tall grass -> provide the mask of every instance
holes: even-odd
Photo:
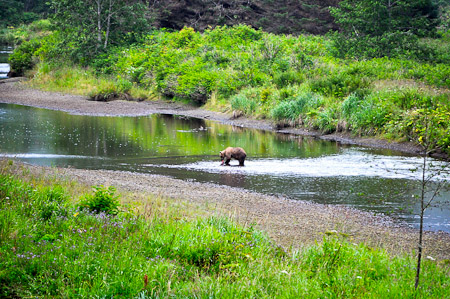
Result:
[[[31,86],[51,91],[61,91],[93,98],[98,97],[105,100],[116,98],[136,99],[140,100],[145,99],[152,99],[156,96],[153,91],[140,87],[125,79],[121,78],[114,78],[109,75],[97,76],[92,68],[85,68],[74,65],[68,65],[56,67],[53,63],[46,63],[44,62],[39,64],[32,74],[34,79],[27,83]]]
[[[409,257],[390,257],[385,251],[351,243],[335,237],[327,237],[321,243],[300,252],[292,252],[272,243],[265,234],[252,227],[241,227],[227,218],[213,217],[192,219],[181,217],[181,211],[172,207],[164,211],[147,208],[138,213],[119,205],[117,215],[79,209],[78,198],[87,196],[70,190],[72,185],[53,183],[34,177],[26,181],[18,175],[12,175],[9,166],[3,166],[0,176],[0,247],[0,297],[45,297],[60,298],[73,297],[132,298],[179,297],[265,298],[369,297],[390,297],[445,298],[450,284],[447,267],[432,261],[425,261],[421,288],[414,290],[414,261]],[[98,188],[90,198],[102,198],[114,190]]]

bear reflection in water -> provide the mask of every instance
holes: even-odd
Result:
[[[233,172],[234,173],[225,172],[219,174],[219,179],[220,185],[225,186],[235,187],[242,188],[246,183],[246,176],[242,174]]]
[[[221,165],[223,165],[230,166],[230,162],[232,158],[238,160],[239,162],[239,166],[244,166],[244,162],[246,157],[246,153],[243,148],[237,147],[228,147],[224,150],[220,151]]]

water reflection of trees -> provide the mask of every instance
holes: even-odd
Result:
[[[101,126],[106,126],[115,136],[115,140],[108,141],[118,144],[124,144],[125,140],[135,146],[143,153],[154,155],[215,155],[221,150],[229,146],[239,146],[244,148],[250,156],[257,157],[314,157],[326,154],[336,153],[338,149],[335,143],[320,141],[307,137],[297,137],[290,135],[278,134],[271,132],[220,124],[215,122],[198,119],[181,117],[170,115],[152,115],[147,117],[131,118],[100,118]]]
[[[313,157],[338,152],[337,146],[330,142],[319,141],[308,137],[301,137],[233,126],[220,124],[216,122],[206,120],[169,115],[152,115],[145,117],[99,117],[71,115],[61,112],[30,108],[20,112],[28,115],[22,118],[28,121],[27,126],[33,128],[35,135],[40,137],[55,152],[97,156],[169,156],[192,155],[217,155],[219,151],[229,146],[241,146],[247,151],[249,158],[306,157]],[[18,123],[15,128],[20,131]]]

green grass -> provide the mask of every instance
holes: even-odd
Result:
[[[0,28],[0,44],[14,46],[28,40],[42,38],[42,37],[50,34],[51,32],[50,30],[51,24],[49,20],[41,19],[43,20],[37,20],[30,24],[26,25],[21,25],[17,27]]]
[[[2,165],[0,177],[0,252],[2,259],[0,266],[0,297],[54,297],[149,298],[161,297],[280,298],[340,298],[344,297],[385,298],[411,297],[424,298],[447,298],[450,285],[449,268],[434,261],[424,261],[420,289],[414,290],[415,261],[410,257],[391,257],[384,251],[332,237],[325,238],[320,244],[294,252],[276,245],[263,233],[251,226],[242,227],[228,219],[219,217],[184,217],[184,212],[174,206],[163,209],[149,208],[133,210],[129,199],[121,198],[117,214],[95,213],[79,208],[80,198],[100,199],[115,198],[114,190],[98,186],[93,193],[78,193],[81,189],[72,184],[40,178],[11,170],[14,166],[12,162]],[[148,198],[151,208],[155,199]]]
[[[86,96],[93,98],[100,96],[107,100],[115,97],[121,99],[125,93],[134,99],[151,99],[155,98],[155,93],[151,90],[143,88],[134,84],[129,81],[118,78],[114,78],[110,75],[103,75],[99,76],[95,74],[95,71],[89,68],[83,68],[75,65],[58,67],[51,63],[40,63],[29,75],[33,77],[32,81],[28,83],[31,87],[42,88],[51,91],[61,91]]]

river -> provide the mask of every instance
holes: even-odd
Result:
[[[0,156],[19,159],[30,163],[47,166],[69,166],[78,168],[118,170],[165,175],[180,179],[228,185],[268,194],[277,194],[293,199],[306,200],[320,203],[349,206],[362,210],[389,215],[398,221],[405,222],[414,227],[418,226],[419,201],[414,197],[419,192],[420,173],[416,170],[422,163],[421,158],[396,152],[344,145],[333,142],[304,137],[225,125],[212,121],[172,115],[161,115],[155,114],[143,117],[108,117],[71,115],[63,112],[8,104],[0,104]],[[429,230],[450,232],[450,209],[447,201],[450,194],[447,190],[440,194],[432,206],[426,211],[425,228]],[[238,162],[231,160],[232,167],[220,166],[218,152],[229,146],[242,146],[247,152],[246,167],[237,167]],[[442,162],[434,161],[435,168]]]
[[[0,46],[0,79],[4,79],[9,77],[7,75],[10,70],[10,66],[8,62],[8,58],[10,53],[12,53],[13,48],[12,47],[4,46]]]

